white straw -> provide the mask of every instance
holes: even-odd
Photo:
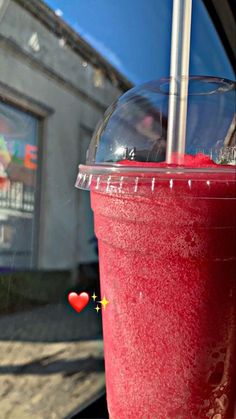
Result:
[[[185,151],[186,137],[187,112],[188,92],[189,61],[190,53],[191,23],[192,7],[192,0],[173,0],[172,25],[171,54],[170,81],[168,120],[167,145],[166,158],[167,163],[173,163],[173,152],[177,152],[178,159],[177,163],[181,163]]]

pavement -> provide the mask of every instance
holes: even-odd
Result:
[[[103,357],[103,343],[101,337],[101,314],[95,311],[92,302],[79,314],[73,311],[67,303],[44,306],[25,311],[0,316],[0,419],[63,419],[71,412],[101,392],[105,385]]]

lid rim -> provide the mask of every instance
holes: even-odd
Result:
[[[181,173],[179,172],[186,173],[219,173],[219,171],[225,173],[236,173],[236,166],[234,165],[226,167],[226,165],[216,165],[216,167],[193,167],[179,166],[173,167],[171,166],[162,168],[153,166],[154,167],[130,166],[126,166],[119,164],[115,164],[109,165],[105,164],[85,165],[80,164],[79,169],[80,173],[88,174],[92,174],[96,175],[101,174],[127,173],[131,174],[133,171],[134,175],[140,173]]]
[[[234,90],[236,87],[236,81],[232,80],[226,78],[210,76],[196,75],[192,75],[194,76],[180,76],[176,78],[177,77],[168,77],[166,78],[164,77],[156,81],[154,80],[150,82],[156,82],[156,87],[158,87],[158,89],[159,93],[165,95],[170,96],[171,94],[168,90],[167,92],[163,90],[162,91],[163,85],[170,83],[173,79],[177,81],[175,82],[180,82],[180,80],[187,80],[190,82],[195,82],[193,81],[208,83],[212,83],[219,84],[219,88],[212,90],[214,91],[194,92],[189,92],[188,95],[191,96],[202,96],[211,95],[217,93],[224,93],[228,91]],[[224,87],[226,88],[227,87],[229,89],[225,90],[224,91]]]

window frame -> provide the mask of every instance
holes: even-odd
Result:
[[[45,127],[48,119],[54,112],[54,110],[26,95],[0,82],[0,101],[6,105],[14,107],[15,109],[28,114],[37,119],[38,124],[37,135],[38,133],[37,144],[38,148],[37,169],[35,191],[34,213],[33,224],[33,229],[32,233],[33,237],[32,256],[32,262],[29,270],[34,270],[38,268],[40,238],[40,224],[41,202],[41,194],[42,176],[44,148],[44,141],[46,140]]]

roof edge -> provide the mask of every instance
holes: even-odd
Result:
[[[95,67],[101,68],[108,79],[117,87],[124,91],[125,91],[133,87],[133,83],[129,80],[121,73],[90,45],[74,30],[63,20],[58,16],[55,13],[52,9],[41,0],[12,0],[22,7],[41,22],[45,27],[58,37],[65,39],[67,44],[75,53],[79,54],[82,58]]]

